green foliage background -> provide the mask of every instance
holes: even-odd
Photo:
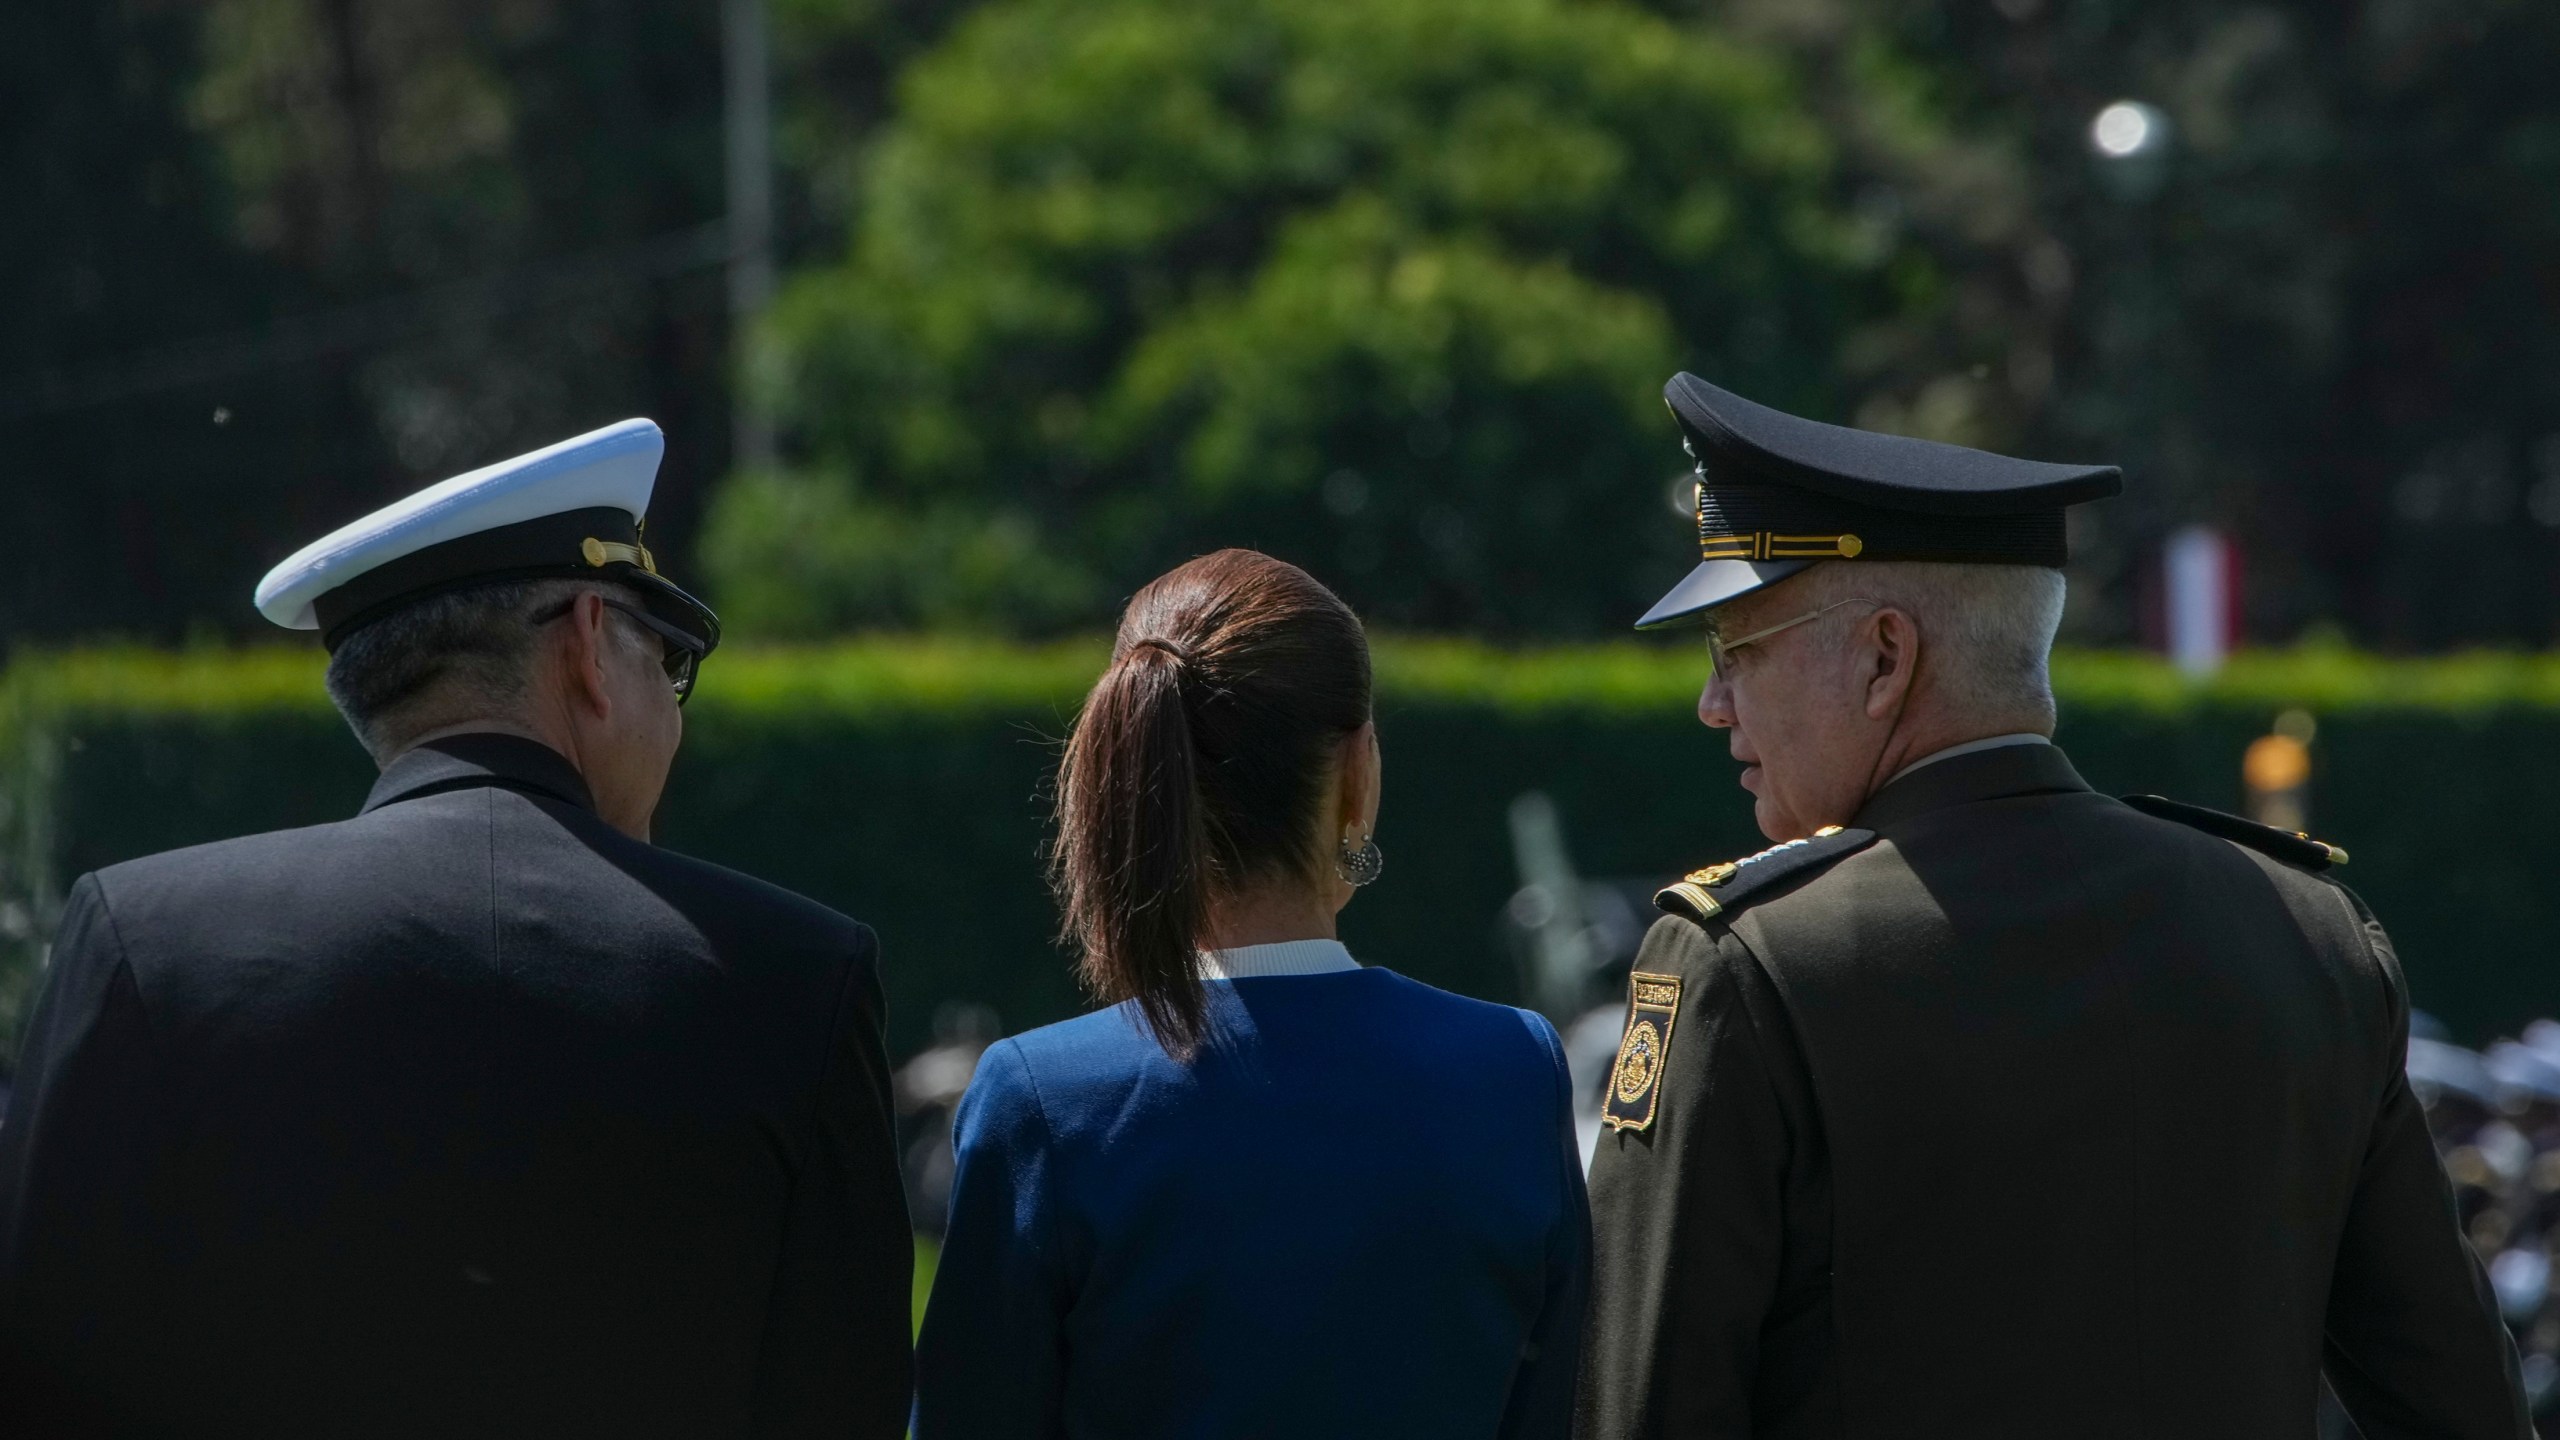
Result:
[[[0,154],[27,224],[0,228],[0,489],[28,545],[0,579],[0,642],[254,634],[253,577],[308,538],[443,476],[639,412],[670,433],[652,539],[751,633],[821,635],[860,620],[1049,635],[1100,624],[1131,580],[1196,547],[1253,542],[1303,562],[1384,623],[1585,639],[1614,630],[1679,543],[1660,494],[1679,461],[1652,394],[1675,364],[1825,418],[2057,457],[2122,460],[2132,485],[2079,527],[2074,636],[2120,644],[2142,635],[2148,560],[2171,525],[2225,525],[2249,554],[2249,633],[2284,640],[2327,626],[2386,649],[2551,641],[2560,630],[2559,132],[2547,97],[2560,8],[2508,0],[1836,0],[773,0],[781,298],[743,365],[723,283],[720,7],[584,0],[19,0],[0,59]],[[2160,106],[2170,143],[2138,164],[2093,156],[2090,118],[2121,97]],[[786,420],[780,469],[732,473],[737,395],[763,395]]]
[[[1610,0],[998,0],[977,9],[900,77],[895,111],[866,155],[842,258],[806,268],[770,313],[759,363],[803,463],[734,481],[720,496],[703,552],[725,605],[759,632],[816,635],[877,621],[1037,632],[1098,620],[1145,577],[1202,549],[1249,543],[1328,574],[1381,622],[1502,635],[1599,633],[1641,610],[1685,543],[1662,498],[1684,466],[1657,397],[1671,371],[1692,366],[1771,402],[1835,414],[1848,382],[1889,378],[1900,348],[1922,347],[1951,310],[1949,270],[1914,233],[1860,215],[1850,190],[1859,170],[1807,95],[1813,77],[1784,47]],[[1906,98],[1917,74],[1878,49],[1839,80],[1881,108]],[[1898,130],[1914,169],[1945,159],[1953,144],[1923,121]]]
[[[724,651],[707,675],[660,820],[662,842],[807,892],[874,924],[885,938],[894,1049],[920,1048],[943,1001],[986,1002],[1015,1030],[1079,1008],[1037,866],[1054,745],[1105,654],[1098,640],[1039,645],[875,640],[807,650]],[[2319,716],[2314,829],[2353,852],[2345,874],[2394,930],[2418,1001],[2476,1040],[2560,1009],[2560,972],[2547,953],[2560,911],[2523,817],[2560,810],[2560,660],[2490,653],[2411,662],[2314,649],[2248,655],[2202,686],[2145,657],[2079,651],[2059,658],[2064,743],[2094,785],[2238,807],[2238,754],[2279,709],[2302,705]],[[1557,801],[1575,861],[1587,876],[1660,877],[1761,846],[1722,746],[1691,715],[1702,657],[1678,644],[1508,650],[1461,642],[1387,637],[1376,646],[1388,785],[1381,834],[1389,873],[1345,914],[1346,938],[1364,958],[1466,992],[1517,1001],[1524,989],[1495,925],[1517,882],[1507,836],[1507,805],[1533,787]],[[163,848],[352,814],[372,771],[320,697],[316,654],[280,650],[75,652],[20,660],[0,682],[0,900],[33,910],[0,971],[0,1024],[12,1035],[36,970],[44,907],[77,872]]]

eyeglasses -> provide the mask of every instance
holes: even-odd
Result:
[[[1724,640],[1715,621],[1710,616],[1707,629],[1707,640],[1712,667],[1720,675],[1727,674],[1733,652],[1784,631],[1808,623],[1844,606],[1855,604],[1882,605],[1881,601],[1854,596],[1823,607],[1814,611],[1732,640]]]
[[[607,596],[598,596],[606,608],[622,613],[659,637],[663,641],[660,662],[675,693],[680,707],[689,699],[697,674],[699,663],[709,648],[702,640],[638,607]],[[567,616],[573,611],[576,601],[574,597],[535,617],[529,623],[538,626],[547,625]]]

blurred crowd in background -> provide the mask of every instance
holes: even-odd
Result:
[[[2525,1381],[2538,1418],[2560,1413],[2560,1287],[2553,1284],[2554,1247],[2560,1247],[2560,1020],[2538,1019],[2518,1038],[2499,1039],[2480,1052],[2453,1044],[2432,1021],[2414,1016],[2408,1067],[2412,1087],[2424,1103],[2466,1232],[2485,1265],[2499,1304],[2522,1349]]]

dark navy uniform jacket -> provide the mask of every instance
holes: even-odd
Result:
[[[1587,1279],[1588,1229],[1565,1063],[1552,1029],[1537,1015],[1450,995],[1379,968],[1211,982],[1215,1039],[1188,1064],[1173,1062],[1124,1006],[1030,1032],[987,1051],[961,1111],[950,1228],[920,1344],[916,1440],[1025,1440],[1030,1437],[1340,1440],[1563,1435],[1568,1423]]]
[[[574,768],[535,742],[484,733],[433,743],[392,764],[355,820],[156,855],[84,877],[70,895],[0,1144],[0,1342],[7,1346],[0,1433],[300,1436],[898,1436],[908,1407],[911,1241],[896,1167],[873,935],[855,922],[787,891],[626,838],[600,821]]]
[[[2385,933],[2350,891],[2278,855],[2322,848],[2230,820],[2274,854],[2093,794],[2057,748],[2035,744],[1946,758],[1894,780],[1845,831],[1695,881],[1704,897],[1655,925],[1636,964],[1629,1027],[1591,1180],[1598,1274],[1581,1433],[1591,1438],[2061,1436],[2148,1440],[2309,1436],[2323,1369],[2371,1440],[2529,1438],[2515,1354],[2463,1238],[2422,1115],[2403,1074],[2409,1006]]]

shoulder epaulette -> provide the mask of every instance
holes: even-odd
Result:
[[[2242,845],[2292,865],[2317,872],[2348,863],[2346,850],[2300,833],[2283,830],[2223,812],[2172,800],[2161,796],[2144,794],[2121,796],[2124,803],[2147,814],[2184,825]]]
[[[1702,923],[1768,889],[1779,881],[1860,850],[1877,838],[1873,830],[1827,826],[1806,838],[1788,841],[1744,858],[1696,870],[1654,895],[1656,908]]]

